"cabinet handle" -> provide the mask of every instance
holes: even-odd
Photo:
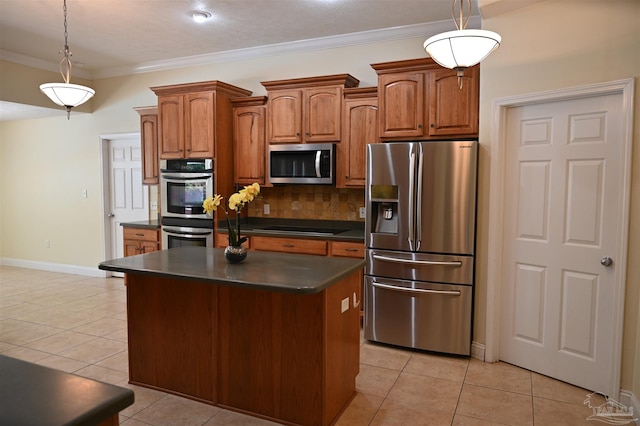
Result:
[[[309,132],[304,133],[307,135],[305,136],[309,136]]]
[[[355,252],[359,251],[358,249],[354,248],[345,248],[345,251],[348,252]]]
[[[293,244],[282,244],[283,247],[292,248],[296,246]]]
[[[430,126],[432,128],[436,127],[435,126],[435,124],[431,123]]]
[[[420,130],[422,128],[422,124],[418,124],[417,128],[418,127]]]
[[[134,235],[142,237],[145,235],[142,233],[137,233]]]
[[[300,132],[296,132],[296,136],[300,136]]]

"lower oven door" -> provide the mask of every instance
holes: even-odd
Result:
[[[400,280],[369,276],[365,276],[365,318],[364,335],[365,339],[399,346],[453,354],[470,355],[472,317],[473,287],[466,285],[455,285],[425,282]]]
[[[214,247],[214,233],[213,229],[205,228],[181,227],[175,226],[162,226],[162,245],[163,249],[166,249],[185,246],[189,246]]]

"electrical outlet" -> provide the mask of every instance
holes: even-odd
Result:
[[[269,215],[270,213],[270,205],[268,204],[264,204],[263,207],[263,211],[264,215]]]
[[[366,216],[366,208],[364,207],[360,207],[359,210],[359,217],[361,218],[365,218]]]
[[[151,210],[157,210],[157,203],[158,202],[155,201],[151,202]]]
[[[350,303],[349,296],[341,301],[341,313],[342,313],[346,312],[349,308],[349,301]]]
[[[45,240],[44,243],[44,247],[46,248],[50,248],[50,240]]]
[[[82,198],[87,198],[87,189],[83,189],[82,194]]]

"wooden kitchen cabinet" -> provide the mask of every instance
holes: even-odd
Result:
[[[325,256],[328,254],[328,242],[324,240],[288,238],[260,236],[251,236],[251,248],[254,250],[270,251],[291,253],[310,254]]]
[[[232,160],[232,156],[230,143],[232,135],[232,108],[230,100],[237,97],[249,96],[251,92],[247,90],[218,81],[204,82],[155,87],[150,88],[158,97],[158,138],[160,158],[165,159],[194,158],[217,158],[216,164],[229,164]],[[218,159],[218,148],[225,143],[229,145],[227,149],[221,148],[225,153],[224,158]]]
[[[430,58],[392,62],[372,65],[378,74],[379,124],[380,138],[384,140],[435,139],[461,137],[478,137],[479,102],[479,64],[464,71],[463,88],[459,87],[456,71],[443,68]]]
[[[128,227],[123,227],[123,235],[124,253],[125,257],[140,254],[148,253],[160,250],[160,240],[159,229],[152,229]]]
[[[256,182],[263,186],[265,185],[265,170],[266,166],[265,145],[266,111],[266,97],[256,97],[240,98],[232,100],[233,110],[233,137],[234,159],[234,182],[238,184],[249,185]]]
[[[366,178],[366,144],[379,143],[378,120],[378,110],[377,87],[368,88],[352,88],[344,90],[343,119],[342,139],[337,146],[337,163],[336,188],[364,187]]]
[[[341,111],[343,92],[344,88],[357,86],[360,82],[348,73],[336,75],[265,82],[260,83],[268,90],[267,113],[267,143],[277,143],[336,142],[341,139]]]
[[[340,241],[329,241],[329,255],[335,257],[347,257],[365,259],[365,247],[364,243]],[[360,298],[364,293],[364,268],[359,270],[358,280],[360,287]],[[362,299],[359,299],[359,305],[360,325],[363,326],[364,316],[364,303],[362,303]]]
[[[142,159],[143,184],[152,185],[157,185],[159,182],[159,166],[158,143],[158,109],[156,105],[152,107],[143,107],[133,108],[140,114],[141,143]]]
[[[444,68],[430,71],[428,77],[429,89],[428,93],[429,107],[429,136],[433,137],[442,136],[477,136],[479,119],[479,66],[475,66],[464,71],[464,75],[462,79],[462,88],[460,88],[455,70],[446,69]]]
[[[229,246],[228,235],[227,231],[223,233],[215,232],[215,240],[214,244],[216,248],[225,248]],[[248,249],[251,249],[251,241],[252,237],[241,234],[241,237],[247,237],[247,241],[246,241],[241,245]]]

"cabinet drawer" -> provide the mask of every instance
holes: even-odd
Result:
[[[365,258],[365,251],[363,243],[348,242],[334,241],[330,241],[330,256],[340,257]]]
[[[144,241],[159,242],[158,229],[152,229],[134,228],[124,227],[124,239]]]
[[[270,237],[252,236],[252,249],[257,250],[282,252],[308,254],[321,255],[327,255],[327,241],[289,238],[274,238]]]
[[[215,247],[220,248],[225,248],[229,245],[228,238],[228,234],[226,233],[218,233],[218,231],[215,235]],[[246,241],[241,245],[250,250],[250,242],[252,238],[241,234],[241,237],[247,237],[247,241]]]

